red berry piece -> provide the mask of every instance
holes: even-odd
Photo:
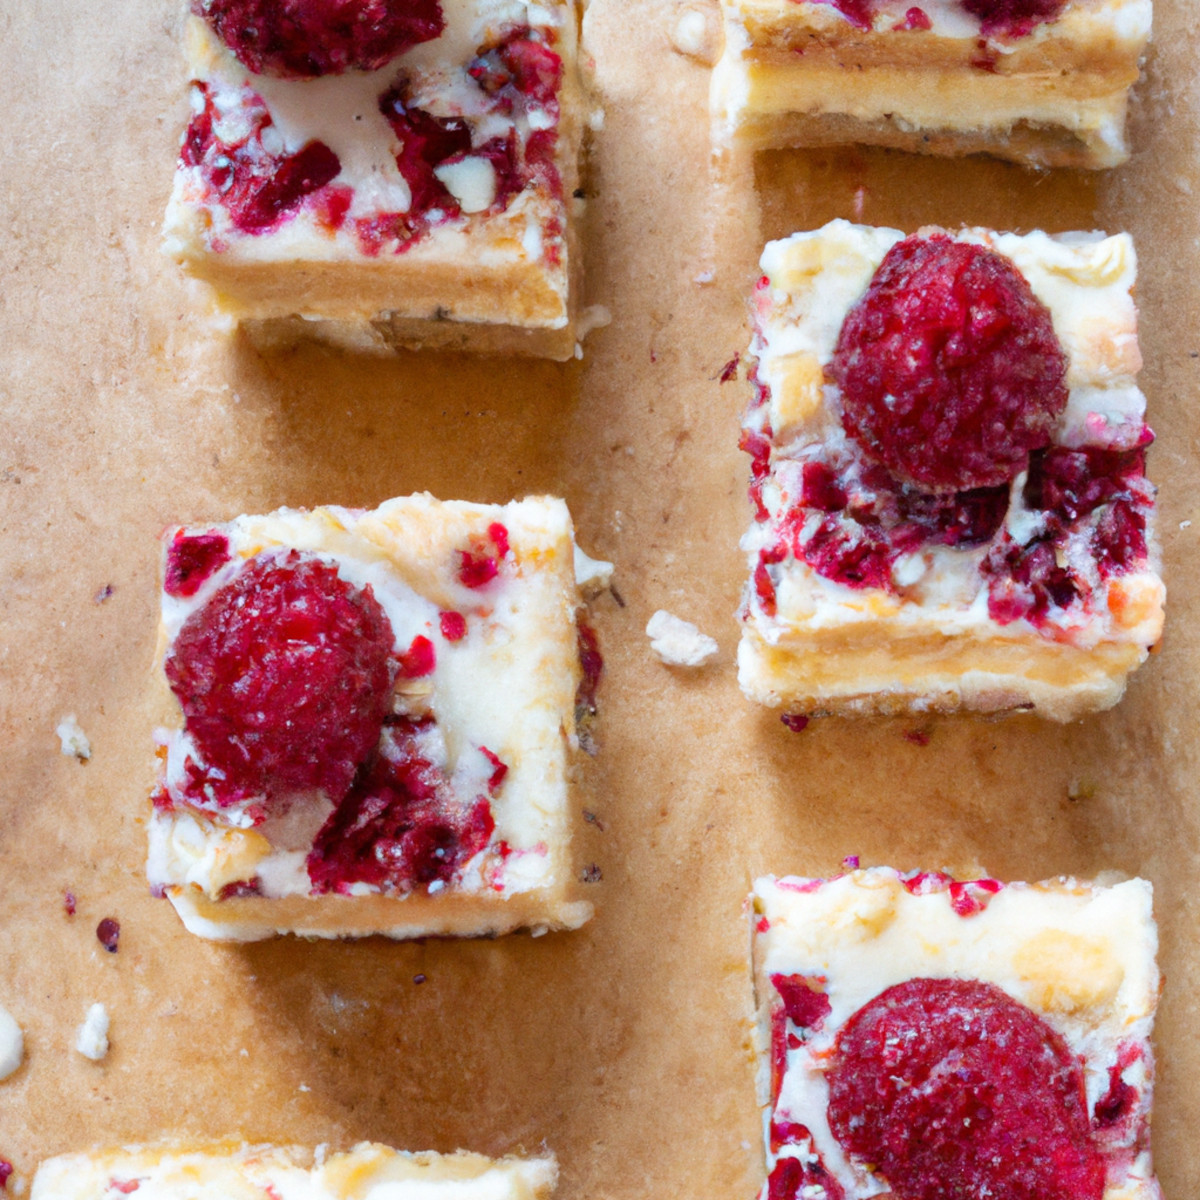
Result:
[[[842,391],[843,426],[868,454],[902,481],[926,492],[950,492],[1000,485],[1025,468],[1030,452],[1048,444],[1067,401],[1066,359],[1054,332],[1051,317],[1011,261],[988,248],[938,235],[909,237],[889,250],[864,296],[846,317],[829,372]]]
[[[466,636],[467,629],[466,619],[462,613],[455,611],[441,611],[439,615],[439,624],[442,635],[448,642],[457,642]]]
[[[597,694],[604,667],[603,659],[599,646],[598,636],[593,628],[580,618],[577,623],[577,646],[581,670],[580,682],[577,689],[576,702],[576,714],[593,715],[597,712]]]
[[[172,597],[192,597],[213,573],[230,560],[228,539],[220,532],[189,536],[180,530],[173,539],[167,551],[164,585],[165,592]]]
[[[1039,24],[1057,19],[1065,6],[1067,0],[962,0],[963,9],[982,20],[981,31],[985,36],[995,35],[1013,37],[1026,36]]]
[[[805,1137],[796,1140],[810,1143],[801,1156],[787,1156],[778,1158],[768,1179],[767,1200],[816,1200],[819,1196],[823,1200],[843,1200],[844,1190],[841,1185],[828,1171],[820,1157],[811,1146],[811,1136],[805,1127],[801,1125],[793,1127],[804,1131]]]
[[[418,744],[421,724],[406,721],[388,728],[382,750],[368,774],[357,782],[320,830],[306,864],[314,893],[341,892],[357,882],[400,893],[433,883],[450,881],[470,858],[487,846],[495,826],[489,802],[481,796],[468,803],[456,798],[443,772],[422,756]]]
[[[244,66],[254,73],[291,78],[310,78],[380,68],[410,47],[440,36],[445,24],[439,0],[192,0],[192,11],[203,17]]]
[[[436,167],[471,150],[471,132],[465,121],[456,117],[437,117],[409,103],[406,82],[402,82],[381,95],[379,110],[387,120],[400,144],[396,159],[397,167],[410,187],[411,201],[405,219],[412,232],[409,236],[416,236],[426,228],[425,215],[435,208],[450,216],[458,215],[459,204],[434,173]]]
[[[433,672],[436,666],[436,651],[430,639],[422,635],[417,635],[407,650],[399,656],[400,665],[399,674],[409,678],[419,678],[427,676]]]
[[[899,1200],[981,1200],[1002,1195],[1007,1200],[1102,1200],[1106,1167],[1092,1138],[1081,1066],[1062,1039],[1040,1017],[992,984],[960,979],[915,979],[889,988],[853,1015],[838,1036],[834,1060],[828,1073],[830,1129],[846,1151],[874,1168]]]
[[[876,0],[817,0],[818,3],[828,4],[836,9],[848,21],[856,28],[866,31],[871,29],[875,12],[878,6]]]
[[[831,1003],[828,997],[818,986],[824,981],[797,974],[790,975],[772,974],[769,979],[781,998],[787,1018],[798,1028],[816,1031],[820,1030],[831,1011]]]
[[[318,787],[339,800],[378,742],[395,672],[392,628],[370,587],[359,588],[342,579],[334,566],[293,551],[254,559],[184,623],[166,663],[167,678],[182,707],[187,728],[211,773],[222,773],[222,788],[244,793],[265,792],[268,797]]]
[[[485,538],[472,537],[470,551],[459,551],[459,579],[464,586],[474,589],[482,587],[498,576],[501,563],[509,551],[508,531],[502,523],[494,522],[488,526]]]
[[[118,950],[120,934],[120,924],[115,918],[104,918],[98,924],[96,931],[97,939],[107,952],[116,954]]]

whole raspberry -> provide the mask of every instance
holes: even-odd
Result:
[[[838,1036],[833,1062],[828,1072],[830,1129],[845,1150],[872,1166],[898,1200],[1101,1200],[1105,1187],[1105,1165],[1092,1137],[1081,1065],[1060,1036],[1035,1013],[992,984],[970,980],[918,978],[886,989],[851,1017]]]
[[[167,678],[182,707],[186,726],[210,770],[223,773],[218,791],[232,795],[259,791],[270,797],[318,787],[339,801],[379,740],[396,669],[391,623],[369,587],[359,588],[340,578],[335,567],[293,550],[284,556],[263,556],[253,560],[185,621],[165,664]]]
[[[997,34],[1001,36],[1024,36],[1040,23],[1056,20],[1065,5],[1067,0],[962,0],[963,9],[982,20],[981,31],[986,35]]]
[[[342,74],[350,70],[377,70],[410,47],[440,36],[445,24],[439,0],[192,0],[192,11],[204,18],[244,66],[254,73],[290,78],[308,78]]]
[[[841,389],[844,427],[869,455],[903,481],[928,492],[960,491],[1006,483],[1025,467],[1030,452],[1048,444],[1067,401],[1066,362],[1048,311],[1010,260],[984,246],[939,235],[909,237],[889,250],[865,294],[845,319],[829,372]]]

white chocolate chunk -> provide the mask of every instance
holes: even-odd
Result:
[[[694,625],[664,610],[654,612],[646,627],[646,635],[651,638],[651,650],[666,664],[675,666],[694,667],[702,666],[715,656],[718,650],[717,642]]]
[[[105,1006],[100,1003],[94,1003],[89,1008],[84,1021],[78,1031],[75,1046],[76,1050],[90,1060],[98,1062],[105,1058],[109,1050],[108,1034],[110,1026],[110,1018]]]

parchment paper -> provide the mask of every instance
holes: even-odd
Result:
[[[119,5],[16,0],[0,8],[0,522],[0,1001],[25,1027],[26,1065],[0,1088],[0,1152],[28,1176],[40,1157],[102,1143],[219,1135],[344,1146],[367,1137],[414,1149],[555,1150],[562,1164],[561,1199],[693,1196],[749,1200],[760,1179],[759,1129],[748,1046],[750,991],[742,900],[758,872],[832,873],[848,853],[871,863],[987,871],[1018,880],[1113,870],[1146,875],[1155,883],[1167,987],[1158,1024],[1159,1085],[1154,1137],[1167,1197],[1192,1196],[1200,1187],[1192,1130],[1200,1123],[1200,1047],[1196,1046],[1198,779],[1197,379],[1200,369],[1196,10],[1189,0],[1158,0],[1154,47],[1137,97],[1134,161],[1112,174],[1033,173],[987,160],[940,162],[865,150],[770,154],[720,176],[710,169],[705,67],[672,51],[675,0],[594,0],[585,25],[607,121],[594,138],[587,245],[589,300],[610,307],[614,323],[590,338],[582,364],[497,363],[426,354],[363,361],[314,348],[267,359],[215,328],[202,298],[156,250],[185,105],[177,0],[129,0]],[[717,378],[746,340],[746,300],[762,240],[837,216],[914,228],[924,222],[1132,230],[1140,247],[1142,334],[1169,593],[1167,640],[1116,711],[1063,728],[1032,719],[817,722],[798,735],[742,700],[733,678],[747,463],[735,442],[747,385]],[[211,945],[186,935],[170,907],[146,894],[142,816],[151,783],[158,533],[167,524],[322,502],[364,506],[413,490],[491,502],[544,491],[566,496],[588,552],[617,562],[617,591],[594,606],[605,659],[599,756],[581,771],[576,850],[598,916],[579,933],[472,942]],[[720,641],[719,659],[691,675],[654,661],[642,629],[659,606],[692,620]],[[112,1052],[98,1065],[73,1050],[75,1031],[93,1000],[110,1009]],[[74,712],[94,747],[86,765],[60,753],[55,725]],[[118,954],[102,949],[94,927],[109,915],[122,923]]]

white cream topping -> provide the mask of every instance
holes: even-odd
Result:
[[[108,1034],[110,1027],[110,1018],[105,1006],[100,1003],[94,1003],[89,1007],[84,1021],[77,1032],[75,1047],[78,1052],[88,1059],[98,1062],[105,1058],[109,1050]]]
[[[23,1032],[15,1019],[6,1008],[0,1005],[0,1081],[4,1080],[16,1072],[24,1059],[24,1045]]]
[[[74,712],[65,716],[56,727],[55,731],[60,740],[61,751],[64,755],[77,758],[81,761],[89,760],[92,752],[89,738],[79,724]]]

